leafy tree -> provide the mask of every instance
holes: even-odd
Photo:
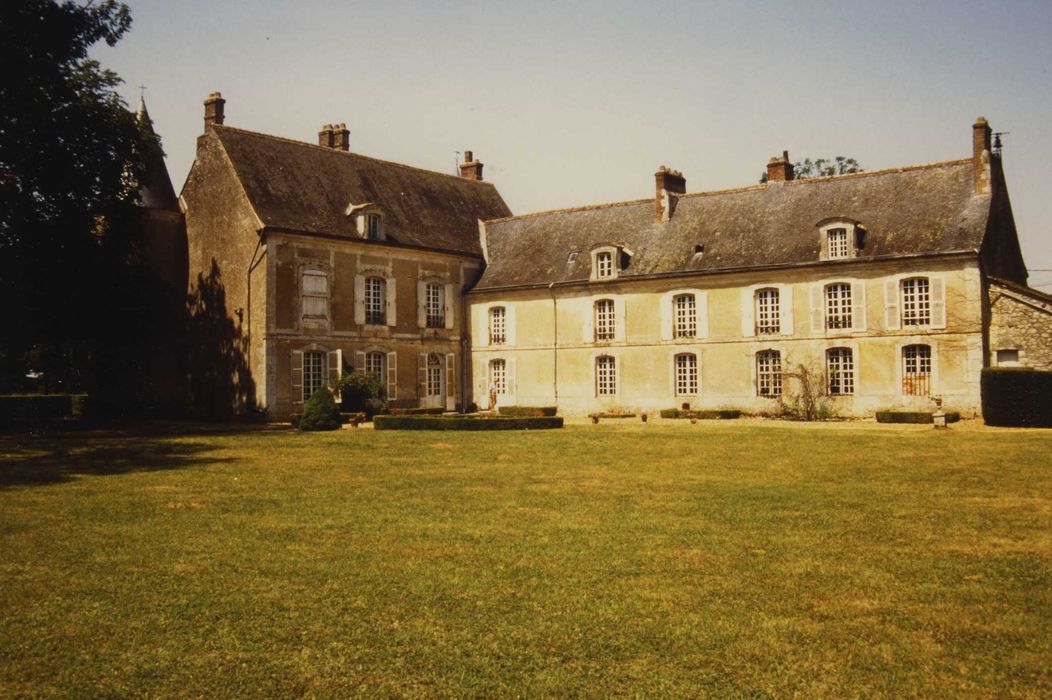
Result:
[[[116,319],[124,329],[149,321],[149,309],[139,292],[142,275],[127,264],[134,254],[129,234],[147,139],[116,91],[120,78],[88,57],[89,48],[101,41],[113,46],[131,27],[129,8],[112,0],[83,4],[45,0],[20,0],[0,3],[0,135],[0,294],[5,301],[0,312],[0,388],[17,388],[29,353],[56,388],[79,389],[100,383],[93,365],[111,341]]]
[[[793,164],[793,179],[808,179],[822,177],[827,177],[845,174],[863,172],[863,168],[859,164],[856,159],[838,156],[831,160],[820,158],[814,160],[807,158]],[[769,179],[765,170],[759,182],[764,183]]]
[[[331,392],[327,388],[323,387],[314,392],[306,404],[299,425],[299,430],[306,431],[337,430],[342,424],[342,418],[338,407]]]
[[[339,388],[343,410],[350,412],[364,412],[370,417],[382,409],[384,405],[383,399],[385,393],[383,383],[374,376],[358,370],[354,370],[341,376]]]

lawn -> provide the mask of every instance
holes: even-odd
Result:
[[[317,435],[277,430],[229,432],[76,433],[0,440],[0,695],[139,696],[608,695],[774,697],[890,696],[1049,697],[1052,689],[1052,432],[864,425],[802,427],[777,423],[656,421],[649,424],[572,425],[560,431],[477,434],[349,430]]]

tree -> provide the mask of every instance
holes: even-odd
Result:
[[[322,387],[314,392],[307,402],[300,420],[299,427],[300,431],[311,431],[334,430],[339,429],[342,424],[342,417],[332,394],[328,388]]]
[[[148,319],[148,311],[136,296],[138,273],[127,264],[133,253],[129,234],[147,139],[115,89],[122,80],[87,56],[89,48],[102,40],[112,47],[131,27],[129,8],[113,0],[83,4],[45,0],[22,0],[0,3],[0,151],[0,293],[5,301],[0,312],[0,388],[17,388],[29,354],[53,383],[70,390],[92,385],[93,364],[117,317],[126,328]]]
[[[807,158],[793,164],[793,179],[808,179],[822,177],[827,177],[845,174],[863,172],[864,170],[855,159],[842,156],[838,156],[831,160],[820,158],[813,160]],[[761,177],[760,182],[766,184],[768,177],[765,171]]]

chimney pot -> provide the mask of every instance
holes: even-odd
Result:
[[[985,117],[979,116],[973,126],[973,163],[975,190],[976,194],[987,194],[991,192],[991,174],[990,170],[991,148],[991,140],[992,130]]]
[[[656,221],[665,223],[671,219],[675,206],[675,200],[672,195],[686,193],[686,182],[681,172],[670,169],[662,164],[655,173],[655,191]]]
[[[332,148],[333,146],[333,126],[330,124],[325,124],[319,132],[318,135],[318,145],[323,147]]]
[[[344,151],[349,151],[349,131],[346,127],[346,123],[340,123],[333,126],[333,137],[332,148]]]
[[[483,173],[483,163],[475,160],[471,150],[464,150],[465,162],[459,165],[460,177],[479,181],[483,180],[482,171]]]
[[[223,125],[225,117],[224,110],[225,101],[222,97],[220,91],[213,91],[204,102],[205,111],[204,115],[205,129],[212,125]]]

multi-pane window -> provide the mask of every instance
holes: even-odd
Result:
[[[315,270],[305,270],[302,274],[302,315],[306,318],[327,318],[328,314],[329,289],[327,272]]]
[[[826,316],[826,329],[850,329],[852,325],[852,296],[851,285],[846,283],[836,283],[825,286]]]
[[[595,364],[596,380],[596,394],[599,396],[609,396],[616,395],[617,390],[616,362],[614,357],[610,356],[601,356],[596,358]]]
[[[855,369],[852,349],[841,347],[828,349],[826,353],[826,365],[828,384],[828,394],[833,395],[849,395],[854,394],[855,386]]]
[[[428,283],[425,288],[426,316],[426,326],[429,328],[443,328],[445,325],[444,302],[443,297],[444,292],[442,284]]]
[[[492,307],[489,311],[489,341],[490,345],[499,345],[506,343],[506,311],[504,307]]]
[[[930,287],[928,278],[910,278],[902,281],[901,286],[902,308],[902,322],[904,326],[923,326],[931,324],[931,300]]]
[[[608,278],[613,276],[613,254],[610,252],[601,252],[596,254],[596,266],[597,264],[596,275],[597,278]]]
[[[675,355],[675,394],[678,396],[692,396],[698,394],[698,377],[697,356],[692,353],[684,353]]]
[[[780,350],[766,350],[756,353],[757,385],[757,392],[760,397],[777,397],[782,395],[782,364]]]
[[[830,229],[827,233],[827,256],[830,259],[843,258],[849,257],[849,245],[848,230],[845,228]]]
[[[326,367],[326,353],[321,351],[308,351],[303,353],[303,392],[302,399],[305,403],[315,392],[323,387]]]
[[[381,227],[381,219],[379,215],[375,214],[368,214],[366,217],[366,232],[368,240],[382,240]]]
[[[386,323],[385,305],[386,283],[385,279],[374,277],[370,277],[365,279],[365,307],[366,323],[372,325],[382,325]]]
[[[595,339],[600,341],[605,340],[614,340],[616,327],[614,300],[609,299],[603,299],[595,302]]]
[[[904,346],[903,351],[903,394],[911,396],[929,396],[931,392],[931,375],[932,371],[931,346],[917,344]]]
[[[436,354],[430,354],[428,357],[426,371],[426,390],[428,396],[440,396],[442,393],[442,361],[440,356]]]
[[[364,370],[365,374],[382,383],[384,380],[384,371],[385,357],[384,353],[377,351],[366,352],[364,363]]]
[[[779,290],[772,288],[758,290],[755,297],[756,309],[756,331],[757,335],[780,333],[780,303]]]
[[[697,336],[696,309],[696,299],[694,294],[684,294],[675,296],[673,300],[674,320],[674,338],[692,338]]]
[[[507,394],[507,372],[506,361],[503,359],[495,359],[490,361],[489,366],[489,384],[498,395],[503,395]]]

